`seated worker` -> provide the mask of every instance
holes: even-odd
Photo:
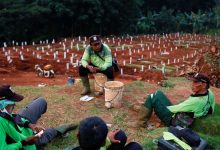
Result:
[[[41,149],[49,142],[56,137],[61,136],[65,134],[69,131],[77,128],[77,125],[71,124],[63,125],[56,128],[44,128],[36,124],[41,115],[45,113],[47,109],[47,102],[41,97],[34,100],[30,103],[24,108],[19,111],[18,114],[13,114],[12,112],[15,106],[16,102],[23,100],[23,96],[15,93],[12,89],[10,85],[1,85],[0,88],[0,145],[0,150],[4,150],[8,149],[13,150],[21,149],[30,150]]]
[[[85,119],[80,122],[78,135],[77,135],[79,143],[80,146],[75,148],[68,148],[65,150],[143,150],[139,143],[133,142],[128,143],[130,144],[125,145],[127,141],[127,137],[123,131],[118,129],[119,130],[109,131],[108,133],[108,129],[106,124],[101,118],[94,116],[93,117],[89,117]]]
[[[88,77],[88,73],[95,73],[99,72],[105,74],[107,77],[109,81],[114,79],[112,63],[112,56],[110,48],[105,44],[101,42],[101,40],[100,36],[96,35],[94,35],[89,38],[90,44],[91,45],[87,46],[82,57],[81,61],[82,65],[79,68],[79,74],[83,84],[84,88],[80,95],[84,95],[89,94],[91,93],[89,81]],[[103,94],[104,93],[99,93],[99,95]]]
[[[144,105],[141,106],[138,117],[138,120],[133,123],[130,123],[130,126],[137,127],[147,127],[148,123],[149,118],[150,119],[153,109],[155,113],[163,123],[167,126],[174,125],[174,126],[179,125],[187,128],[187,124],[184,124],[184,121],[179,124],[176,123],[174,119],[175,118],[175,114],[181,112],[186,112],[184,113],[189,115],[184,117],[186,118],[179,118],[182,119],[186,119],[190,120],[191,119],[193,123],[194,118],[198,118],[214,112],[215,103],[214,96],[211,90],[209,90],[210,85],[210,81],[207,75],[203,73],[198,73],[192,77],[188,79],[192,80],[192,95],[189,96],[189,98],[179,104],[173,105],[170,101],[164,94],[164,93],[160,91],[156,91],[155,93],[149,95],[146,100]]]

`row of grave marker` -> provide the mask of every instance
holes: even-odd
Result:
[[[70,57],[70,63],[66,63],[66,68],[69,69],[69,64],[79,64],[79,60],[77,58],[76,63],[73,63],[74,56],[72,56],[75,54],[71,54],[73,55]],[[69,51],[69,49],[66,49],[66,46],[63,42],[63,49],[66,50],[63,55],[65,60],[67,56],[66,56]],[[60,61],[58,58],[58,51],[57,51],[53,54],[54,56],[54,60],[57,60],[57,62],[61,62]],[[12,60],[10,56],[9,57],[7,52],[5,52],[5,56],[7,57],[7,61],[10,63],[12,63]],[[20,59],[23,60],[24,60],[24,56],[21,50],[20,53]],[[42,56],[39,54],[36,55],[37,59],[42,59]],[[175,63],[177,61],[179,64],[180,60],[181,59],[174,59],[173,63]],[[164,52],[161,52],[161,54],[169,54],[165,48]],[[23,42],[25,43],[22,43],[22,49],[24,49],[23,45],[27,45],[27,42]],[[149,52],[150,48],[151,45],[146,44],[148,50]],[[188,53],[186,56],[183,56],[183,61],[185,58],[189,58],[189,57]],[[129,50],[129,54],[130,56],[132,55],[132,51],[130,48]],[[7,45],[8,44],[4,43],[3,52],[5,47],[6,49]],[[44,47],[41,48],[42,52],[44,53],[45,52]],[[130,62],[128,63],[132,64],[132,58],[131,56],[130,58]],[[170,59],[168,59],[167,62],[168,66],[170,63]],[[39,47],[38,46],[36,49],[37,51],[41,49]],[[77,51],[79,48],[78,42],[76,46],[77,48],[78,46]],[[141,55],[141,59],[144,59],[144,57],[145,56]],[[150,51],[150,58],[152,58],[152,54]],[[123,64],[125,67],[125,60],[123,60]],[[117,57],[117,53],[114,53],[114,56]],[[14,47],[12,48],[18,51],[18,49]],[[156,51],[155,52],[154,50],[153,55],[156,55]],[[143,66],[141,70],[143,71],[144,70],[144,66]],[[35,56],[35,52],[33,52],[32,55]],[[53,39],[52,44],[54,44],[55,43]],[[124,50],[123,44],[122,46],[122,50]],[[48,51],[47,53],[46,51],[46,55],[49,55]],[[142,52],[143,51],[146,49],[142,48]],[[79,38],[79,42],[81,40],[80,36]],[[141,47],[145,45],[143,44],[141,44]],[[153,49],[154,48],[154,44],[152,44]],[[50,47],[50,45],[48,45],[48,50]],[[138,53],[140,53],[140,51],[138,48]],[[131,42],[133,38],[131,36]],[[46,43],[48,43],[48,40],[46,40]],[[170,50],[171,52],[172,50],[172,46]],[[27,52],[29,52],[29,49],[27,49]],[[159,39],[159,44],[160,42],[160,37]],[[133,51],[135,54],[135,49]],[[66,38],[64,41],[66,42]],[[39,43],[43,43],[45,42],[41,42]],[[62,44],[61,42],[58,44]],[[117,51],[118,51],[117,47],[116,50]],[[51,48],[51,52],[53,51]],[[194,56],[192,53],[192,57]],[[16,45],[18,45],[17,42]],[[35,45],[35,43],[32,44]],[[162,46],[165,47],[165,45]],[[84,46],[83,46],[84,48],[86,47]],[[174,48],[177,49],[177,47]],[[150,69],[150,67],[147,68]],[[86,42],[86,37],[85,40]],[[114,42],[114,37],[113,40]],[[9,53],[10,55],[10,50]],[[14,41],[13,43],[15,43]],[[72,43],[71,45],[73,45]],[[70,47],[71,49],[71,46]],[[124,53],[123,54],[124,56]]]

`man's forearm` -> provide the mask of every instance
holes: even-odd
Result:
[[[88,64],[88,62],[84,60],[81,61],[83,67],[86,68],[87,68]]]

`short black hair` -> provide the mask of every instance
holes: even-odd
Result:
[[[108,130],[106,123],[100,118],[96,116],[92,116],[94,117],[89,117],[85,119],[80,122],[79,131],[79,136],[78,138],[80,146],[83,150],[96,150],[103,146],[105,142],[107,136]]]

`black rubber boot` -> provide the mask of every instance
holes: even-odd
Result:
[[[82,83],[84,88],[83,89],[81,93],[81,95],[86,95],[91,93],[90,85],[88,76],[84,76],[86,77],[81,77]]]
[[[54,128],[58,131],[58,136],[65,136],[66,133],[73,130],[77,128],[79,126],[76,124],[66,124],[62,125],[58,127]]]

